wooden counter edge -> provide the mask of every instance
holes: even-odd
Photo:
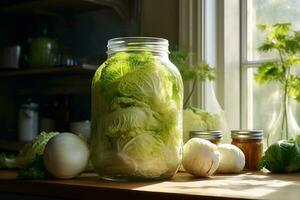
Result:
[[[128,200],[155,200],[162,199],[183,200],[181,199],[194,200],[198,199],[205,200],[215,200],[240,199],[242,198],[222,197],[199,195],[185,194],[170,192],[171,193],[161,192],[140,191],[129,189],[120,189],[104,187],[87,186],[83,185],[58,184],[49,182],[35,181],[11,180],[0,180],[0,192],[5,193],[11,193],[21,195],[34,195],[48,197],[52,197],[66,199],[90,199],[88,200],[99,199],[106,197],[110,200]]]

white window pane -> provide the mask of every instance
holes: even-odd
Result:
[[[274,81],[268,84],[260,85],[253,81],[252,82],[253,86],[252,87],[252,98],[253,98],[251,102],[253,102],[252,109],[252,113],[248,113],[251,115],[253,123],[252,128],[259,129],[267,130],[273,120],[275,120],[279,113],[280,109],[280,99],[279,95],[280,89],[278,85]],[[291,100],[292,110],[299,125],[300,123],[300,104],[296,102]],[[248,68],[249,72],[252,72],[252,81],[254,78],[254,76],[257,70],[256,68]]]
[[[271,117],[276,116],[278,111],[279,111],[280,105],[280,100],[279,102],[277,91],[278,93],[278,88],[276,84],[275,83],[271,84],[260,85],[253,81],[253,102],[253,111],[252,109],[253,115],[253,127],[257,129],[261,129],[266,130],[268,125],[268,122],[273,118]],[[253,76],[252,74],[253,80],[257,69],[253,69]]]
[[[263,41],[263,35],[256,27],[257,24],[269,24],[289,22],[293,23],[293,28],[300,29],[300,0],[248,0],[247,7],[247,61],[254,61],[268,59],[272,58],[272,54],[258,53],[257,49]]]

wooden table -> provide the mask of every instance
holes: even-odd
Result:
[[[195,178],[186,173],[178,173],[172,180],[160,182],[114,182],[99,180],[96,174],[92,173],[86,173],[75,179],[67,180],[47,180],[29,181],[15,180],[16,175],[16,171],[0,171],[0,192],[19,194],[38,195],[50,197],[56,197],[66,199],[107,199],[111,200],[115,199],[122,200],[128,199],[133,200],[163,199],[167,200],[180,199],[187,199],[191,200],[198,199],[270,199],[287,200],[291,199],[300,200],[300,174],[272,174],[260,172],[247,172],[236,175],[216,175],[209,178]]]

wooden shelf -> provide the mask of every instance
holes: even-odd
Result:
[[[274,174],[259,172],[245,172],[241,174],[221,175],[215,175],[209,178],[195,178],[186,173],[177,173],[173,179],[168,181],[152,182],[115,182],[100,180],[95,173],[86,173],[77,178],[68,180],[43,180],[33,181],[15,180],[17,171],[2,171],[0,173],[0,192],[11,193],[22,195],[36,195],[66,199],[81,199],[85,197],[88,199],[101,199],[101,197],[109,197],[110,200],[128,200],[126,199],[135,200],[155,200],[164,199],[181,200],[185,199],[192,200],[204,200],[247,199],[298,200],[300,188],[300,174]]]
[[[10,70],[0,71],[0,78],[13,78],[23,76],[39,76],[44,75],[63,74],[77,74],[88,75],[92,75],[95,73],[96,69],[92,67],[83,67],[79,66],[71,67],[61,67],[57,66],[59,67],[38,68],[34,69],[18,69]]]
[[[0,151],[1,149],[0,153],[2,151],[14,152],[18,152],[26,143],[27,142],[21,141],[12,141],[4,140],[0,140]]]
[[[61,16],[72,15],[86,12],[95,11],[101,9],[105,7],[110,7],[114,9],[121,17],[125,18],[129,16],[128,1],[126,0],[4,0],[0,2],[0,12],[8,14],[23,13],[28,13],[45,15],[56,16]]]
[[[91,68],[73,67],[53,67],[49,68],[45,68],[22,70],[18,70],[0,71],[0,89],[2,92],[2,94],[9,94],[28,95],[41,94],[50,95],[63,94],[67,95],[72,94],[90,94],[91,82],[96,69]]]

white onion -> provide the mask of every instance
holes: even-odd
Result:
[[[45,148],[44,153],[44,163],[47,170],[54,176],[58,178],[66,179],[68,178],[72,178],[78,175],[85,170],[89,159],[89,150],[87,144],[81,139],[77,136],[71,133],[62,133],[57,135],[50,139]]]

